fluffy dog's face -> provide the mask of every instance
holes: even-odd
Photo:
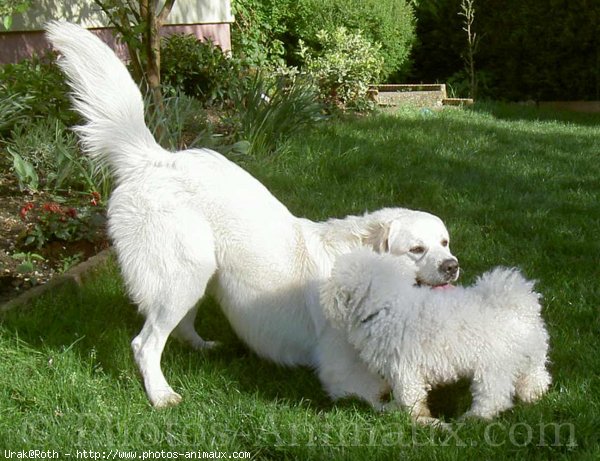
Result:
[[[460,270],[457,258],[451,254],[449,245],[450,241],[448,232],[443,222],[436,216],[422,212],[414,212],[416,213],[393,220],[389,225],[387,236],[387,252],[403,258],[413,264],[417,269],[416,283],[437,286],[453,282],[458,279]]]

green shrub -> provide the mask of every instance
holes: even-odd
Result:
[[[161,79],[164,85],[170,86],[202,101],[207,105],[220,103],[229,98],[230,92],[239,79],[240,66],[237,61],[227,57],[220,47],[209,41],[201,42],[196,37],[189,35],[175,34],[163,39],[161,53],[162,58],[161,69]]]
[[[200,145],[204,147],[211,147],[211,129],[206,111],[197,99],[180,92],[164,97],[164,109],[163,113],[150,109],[151,95],[147,96],[145,102],[147,123],[150,129],[155,135],[160,134],[157,138],[157,142],[163,147],[172,151],[176,151]]]
[[[18,124],[11,134],[11,139],[7,144],[7,149],[13,159],[13,168],[22,189],[36,190],[41,189],[53,191],[70,188],[85,192],[97,190],[107,193],[107,186],[104,185],[105,179],[96,177],[97,172],[90,159],[79,152],[75,134],[67,129],[59,119],[51,118]]]
[[[406,71],[409,60],[409,54],[415,38],[415,23],[413,10],[409,2],[402,0],[302,0],[305,5],[300,11],[303,15],[297,19],[297,29],[291,28],[304,36],[297,36],[315,49],[320,48],[320,40],[318,35],[322,29],[331,33],[340,26],[346,27],[349,31],[362,33],[363,37],[372,43],[381,45],[380,52],[384,60],[381,71],[382,79],[397,78]]]
[[[355,106],[366,100],[369,85],[377,82],[383,66],[383,58],[380,54],[380,46],[372,44],[361,35],[360,31],[352,32],[343,27],[339,27],[332,32],[323,30],[316,34],[323,48],[318,52],[312,51],[301,44],[301,54],[305,62],[306,71],[311,75],[318,84],[322,98],[329,103],[338,104],[345,106]]]
[[[285,45],[282,39],[285,34],[285,24],[281,19],[281,12],[286,10],[289,2],[283,0],[280,4],[276,2],[267,2],[259,0],[232,0],[232,9],[236,19],[232,25],[231,34],[233,54],[247,65],[255,68],[276,67],[284,64]]]
[[[29,108],[28,101],[32,98],[27,96],[16,93],[14,94],[9,94],[5,89],[4,85],[0,85],[0,135],[9,131],[15,126],[15,124],[24,118],[26,113]]]
[[[15,15],[24,13],[29,8],[30,4],[30,0],[2,0],[0,3],[0,20],[6,31],[10,30],[12,26],[13,20],[13,16]]]
[[[233,100],[236,111],[234,115],[234,121],[237,139],[245,140],[249,143],[244,153],[263,156],[276,152],[281,142],[293,134],[315,123],[323,118],[323,106],[319,103],[317,90],[312,83],[299,76],[292,77],[280,76],[274,79],[267,79],[257,73],[242,90],[237,92]],[[238,143],[235,147],[239,148],[242,144]]]
[[[384,61],[381,72],[382,79],[397,79],[406,72],[409,62],[409,54],[415,38],[415,20],[411,2],[405,0],[233,0],[237,22],[232,31],[232,40],[234,53],[241,49],[246,57],[257,57],[253,60],[261,65],[265,62],[278,64],[282,59],[289,65],[301,65],[298,54],[300,39],[310,49],[319,50],[321,46],[318,35],[322,29],[332,34],[337,28],[342,26],[353,32],[361,31],[364,37],[373,44],[379,43]]]
[[[59,119],[65,126],[70,126],[76,123],[78,119],[76,113],[72,111],[69,96],[70,90],[66,83],[64,76],[55,63],[55,56],[52,52],[40,57],[36,56],[16,64],[6,64],[0,67],[0,80],[2,84],[0,88],[0,101],[9,98],[24,98],[26,104],[21,114],[30,118],[52,118]]]

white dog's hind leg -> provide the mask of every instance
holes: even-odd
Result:
[[[148,318],[140,334],[133,340],[131,344],[135,359],[143,379],[147,395],[152,405],[158,408],[165,407],[178,404],[181,400],[181,396],[174,391],[169,385],[164,376],[161,369],[161,356],[167,339],[171,331],[168,324],[159,318]]]
[[[357,397],[369,403],[377,410],[382,410],[383,406],[381,400],[385,393],[389,391],[389,385],[377,374],[370,371],[367,365],[359,356],[358,352],[347,341],[344,333],[327,325],[320,339],[317,350],[318,375],[321,382],[330,397],[334,400],[351,396]]]
[[[517,379],[515,388],[517,397],[524,402],[532,402],[540,398],[547,390],[551,383],[551,377],[544,365],[542,366],[522,375]]]
[[[203,217],[193,211],[179,207],[169,213],[148,214],[145,218],[142,229],[129,240],[124,239],[116,240],[121,250],[120,259],[124,277],[132,294],[146,320],[141,332],[131,343],[134,356],[143,379],[148,398],[155,407],[163,407],[177,404],[182,398],[168,384],[161,370],[161,356],[169,335],[181,323],[185,338],[199,344],[205,344],[193,329],[194,310],[197,303],[203,296],[208,283],[217,268],[213,236],[209,225]],[[144,232],[152,234],[153,240],[134,237]]]
[[[143,379],[147,395],[153,406],[159,408],[178,404],[181,400],[181,396],[170,387],[161,370],[161,356],[168,337],[174,329],[193,308],[203,294],[207,283],[214,270],[214,265],[212,269],[208,267],[203,280],[196,277],[181,278],[169,287],[173,290],[170,296],[163,298],[163,304],[153,306],[149,309],[145,324],[140,333],[132,342],[132,347],[135,359]],[[204,342],[204,340],[196,334],[200,341]]]
[[[515,389],[511,377],[512,373],[502,370],[493,370],[487,369],[483,377],[480,372],[475,374],[471,387],[473,401],[470,410],[465,413],[464,418],[472,417],[484,419],[491,419],[499,414],[499,413],[512,407],[512,399]]]
[[[185,315],[176,328],[173,333],[177,338],[186,343],[195,350],[209,349],[218,345],[218,342],[214,341],[205,341],[197,332],[194,325],[198,309],[196,305]]]

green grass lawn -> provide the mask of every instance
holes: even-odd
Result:
[[[600,454],[600,324],[599,320],[600,282],[600,117],[539,112],[533,109],[492,105],[465,111],[424,112],[406,109],[396,114],[329,122],[310,133],[286,141],[285,155],[243,164],[296,214],[316,220],[373,210],[386,206],[402,206],[429,211],[443,218],[451,232],[453,253],[459,257],[463,271],[462,283],[470,283],[480,273],[496,265],[519,266],[544,295],[544,314],[551,336],[550,366],[554,381],[549,393],[538,404],[517,406],[491,423],[458,421],[448,433],[413,426],[404,413],[378,414],[358,401],[329,402],[311,370],[281,368],[257,358],[236,339],[216,305],[208,299],[202,307],[197,327],[205,338],[222,341],[222,347],[198,354],[170,340],[162,360],[167,379],[185,398],[179,407],[156,412],[149,406],[131,356],[129,343],[143,322],[125,296],[114,263],[103,268],[79,290],[66,289],[38,301],[30,308],[4,314],[0,327],[0,450],[48,449],[75,454],[75,450],[104,450],[167,451],[248,451],[257,459],[552,459],[597,459]],[[436,396],[440,412],[451,420],[456,407],[464,407],[465,385]]]

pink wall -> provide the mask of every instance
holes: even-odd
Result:
[[[0,33],[0,64],[17,62],[34,54],[43,54],[49,47],[42,31],[33,31],[31,32],[10,32]],[[227,22],[219,24],[166,25],[161,32],[163,36],[175,33],[182,33],[194,35],[201,40],[209,39],[220,46],[226,51],[231,51],[230,26]],[[126,46],[117,40],[110,29],[103,28],[90,30],[109,44],[122,59],[126,60],[128,56]]]

